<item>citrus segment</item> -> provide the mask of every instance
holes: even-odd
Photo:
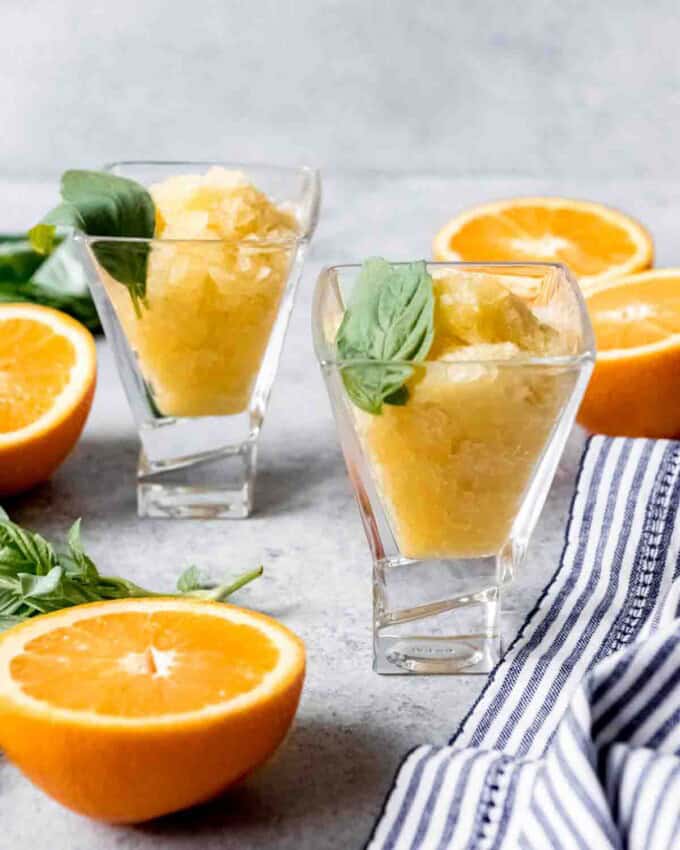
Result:
[[[304,649],[299,639],[272,618],[228,605],[185,599],[121,600],[78,606],[37,618],[0,636],[0,745],[29,778],[62,803],[79,812],[108,821],[137,822],[208,800],[266,760],[280,744],[294,717],[304,677]]]
[[[557,197],[529,197],[494,202],[477,206],[453,218],[435,237],[433,245],[434,259],[442,261],[536,261],[564,263],[573,271],[585,289],[610,278],[650,267],[653,256],[653,244],[648,232],[635,220],[620,212],[600,204]]]
[[[680,269],[658,269],[618,279],[598,288],[587,297],[587,304],[594,330],[598,352],[595,369],[578,415],[578,421],[591,431],[614,435],[671,438],[680,436],[680,397],[677,392],[680,373]]]

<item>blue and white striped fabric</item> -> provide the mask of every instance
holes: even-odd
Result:
[[[583,457],[560,566],[471,711],[447,747],[421,746],[410,753],[403,763],[366,850],[611,850],[680,850],[680,450],[680,442],[591,438]]]

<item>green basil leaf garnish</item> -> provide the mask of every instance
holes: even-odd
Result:
[[[20,285],[28,281],[44,261],[44,257],[37,254],[28,240],[17,236],[0,235],[0,284]]]
[[[404,405],[409,398],[406,383],[414,371],[408,364],[423,361],[430,349],[434,333],[434,300],[432,280],[424,261],[394,265],[381,258],[372,258],[364,262],[348,306],[337,334],[336,342],[344,386],[352,402],[367,413],[381,414],[383,404]]]
[[[86,553],[81,539],[80,519],[74,523],[68,534],[66,551],[59,551],[40,535],[25,529],[10,520],[5,511],[0,506],[0,631],[13,626],[33,616],[87,602],[122,598],[176,595],[209,600],[222,601],[249,582],[259,577],[264,569],[260,566],[221,584],[211,583],[193,565],[183,572],[178,582],[176,594],[158,593],[144,588],[125,578],[102,575],[93,561]]]
[[[1,234],[0,239],[0,302],[32,302],[55,308],[68,313],[80,321],[93,331],[101,330],[97,313],[88,289],[86,272],[71,241],[58,239],[54,243],[54,249],[48,258],[37,252],[24,236]]]
[[[106,237],[118,237],[126,239],[149,239],[153,237],[155,225],[155,207],[149,192],[137,182],[113,174],[82,170],[70,170],[63,174],[61,182],[62,203],[47,214],[42,221],[29,231],[29,240],[36,251],[43,254],[51,252],[55,240],[57,227],[76,228],[91,236],[102,237],[102,241],[93,242],[93,250],[99,262],[114,279],[127,287],[138,315],[146,293],[146,276],[149,247],[147,243],[123,243],[106,241]]]

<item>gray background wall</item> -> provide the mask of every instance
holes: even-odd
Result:
[[[20,178],[54,175],[67,166],[91,166],[115,158],[228,158],[292,163],[306,161],[327,169],[360,167],[462,173],[567,174],[680,177],[680,7],[677,0],[592,0],[448,0],[382,0],[248,0],[0,0],[0,174]]]

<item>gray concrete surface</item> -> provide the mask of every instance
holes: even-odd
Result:
[[[660,264],[680,261],[676,237],[680,212],[680,185],[619,180],[607,182],[452,179],[356,173],[326,176],[324,207],[319,231],[305,272],[263,435],[256,516],[244,522],[139,521],[135,514],[134,479],[137,447],[133,426],[106,344],[100,344],[99,384],[92,414],[78,447],[51,482],[6,506],[17,520],[50,536],[62,535],[73,518],[82,515],[85,543],[101,567],[169,590],[179,569],[192,561],[218,574],[265,562],[266,576],[238,596],[242,603],[274,614],[302,635],[309,650],[309,671],[295,730],[275,761],[237,790],[208,806],[136,828],[110,828],[71,814],[35,790],[11,765],[0,762],[0,850],[24,846],[33,850],[200,850],[358,850],[366,839],[401,757],[419,741],[443,742],[451,735],[484,683],[481,677],[384,678],[370,670],[370,567],[368,551],[336,441],[332,419],[312,351],[308,317],[313,283],[321,264],[380,254],[396,259],[428,256],[431,236],[452,211],[470,203],[504,195],[561,191],[589,196],[627,208],[647,223],[656,239]],[[508,595],[508,628],[512,629],[530,607],[557,564],[582,436],[575,432],[561,464],[523,572]],[[29,226],[49,203],[55,188],[44,184],[0,183],[0,230]]]
[[[680,176],[677,140],[680,129],[680,18],[675,0],[596,2],[585,0],[263,0],[196,0],[189,2],[122,0],[1,0],[0,102],[2,109],[0,156],[3,173],[17,176],[54,175],[68,165],[87,166],[115,158],[230,158],[293,163],[308,161],[324,168],[359,167],[458,173],[570,174]]]

